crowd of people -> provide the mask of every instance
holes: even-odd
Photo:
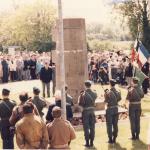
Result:
[[[8,89],[2,89],[2,99],[0,102],[0,119],[1,135],[3,143],[3,149],[14,149],[14,137],[16,134],[16,140],[18,148],[23,149],[68,149],[72,140],[76,138],[75,131],[72,125],[73,113],[73,98],[69,95],[67,86],[65,87],[66,93],[66,120],[61,117],[61,91],[55,91],[56,80],[55,75],[55,64],[51,62],[47,54],[32,54],[27,56],[27,54],[23,54],[19,56],[17,55],[12,60],[12,56],[4,56],[1,58],[1,62],[3,73],[2,80],[3,82],[7,71],[7,83],[10,74],[10,80],[13,77],[21,77],[20,80],[40,79],[42,83],[42,90],[43,98],[40,97],[40,89],[36,87],[33,88],[33,97],[29,97],[28,93],[24,92],[19,95],[20,104],[18,104],[9,97],[10,93]],[[131,140],[139,140],[140,130],[141,102],[142,99],[146,93],[145,89],[140,87],[139,83],[139,79],[134,77],[134,66],[130,59],[125,54],[121,54],[121,52],[106,52],[102,53],[89,53],[89,78],[91,79],[85,82],[85,90],[82,91],[78,99],[78,104],[82,109],[82,119],[85,141],[85,146],[88,148],[94,147],[96,117],[95,116],[95,102],[97,98],[97,93],[91,89],[92,84],[90,80],[96,83],[105,84],[109,84],[110,88],[104,90],[104,100],[106,107],[106,123],[108,138],[108,143],[112,144],[116,143],[118,132],[118,104],[120,100],[122,100],[120,92],[115,88],[115,84],[128,85],[128,91],[124,105],[129,108],[129,117],[131,128]],[[50,82],[53,81],[53,94],[55,98],[55,103],[48,105],[45,99],[46,95],[45,90],[47,87],[47,97],[50,97]],[[19,63],[16,66],[16,70],[12,68],[14,62],[20,62],[22,68],[22,72],[27,78],[24,79],[18,71]],[[149,77],[150,70],[149,61],[140,69]],[[43,111],[43,110],[46,106],[48,110],[45,117]],[[148,82],[143,81],[144,83]]]
[[[0,78],[2,83],[6,83],[10,81],[13,82],[15,81],[30,80],[38,79],[39,77],[40,72],[42,67],[43,67],[45,62],[49,62],[47,63],[51,65],[50,66],[54,65],[54,63],[52,63],[51,58],[49,53],[41,53],[43,54],[28,52],[24,52],[26,53],[19,53],[15,55],[3,54],[1,54],[0,59]]]
[[[107,84],[109,83],[109,79],[114,79],[118,82],[117,83],[123,86],[127,86],[126,85],[130,86],[131,84],[132,77],[134,77],[135,73],[135,66],[138,66],[133,61],[130,54],[127,54],[122,51],[113,52],[113,51],[105,51],[103,52],[89,53],[88,58],[89,77],[93,82],[97,83],[101,83],[102,85]],[[142,84],[142,87],[145,94],[147,94],[150,87],[150,79],[149,81],[150,75],[150,59],[142,66],[141,70],[145,75],[146,78],[145,79]]]

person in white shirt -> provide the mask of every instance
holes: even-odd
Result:
[[[10,79],[11,81],[15,81],[16,79],[16,74],[17,74],[16,70],[17,66],[16,63],[16,59],[15,58],[11,58],[9,62],[10,75]]]

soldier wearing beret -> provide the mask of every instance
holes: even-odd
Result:
[[[16,104],[15,101],[10,100],[9,97],[10,91],[7,89],[3,89],[2,92],[2,96],[3,98],[0,103],[0,117],[1,119],[0,124],[1,132],[1,136],[3,143],[3,149],[14,149],[14,143],[13,141],[14,135],[11,131],[10,129],[11,125],[9,122],[9,119],[12,113],[12,111]]]
[[[32,101],[34,105],[35,103],[35,107],[36,106],[41,117],[43,117],[44,113],[42,111],[45,106],[46,108],[46,104],[47,105],[45,100],[39,96],[40,92],[41,91],[37,88],[35,87],[33,88],[33,92],[34,96]]]
[[[94,114],[95,106],[95,101],[97,97],[97,94],[91,90],[91,81],[86,81],[85,84],[85,88],[86,88],[80,96],[79,99],[79,105],[83,107],[82,117],[83,121],[84,134],[86,142],[85,146],[88,147],[93,147],[93,143],[95,136],[95,112]]]
[[[107,104],[106,115],[106,120],[107,132],[109,140],[108,143],[112,144],[116,142],[116,140],[118,133],[118,103],[121,99],[121,95],[120,92],[117,91],[115,87],[116,82],[113,78],[111,81],[110,79],[110,90],[105,90],[105,95],[104,93],[105,100],[106,106]]]
[[[144,96],[143,90],[141,89],[139,85],[139,81],[138,78],[133,78],[132,81],[132,86],[128,89],[128,93],[126,99],[127,101],[125,102],[129,102],[129,116],[131,128],[131,133],[132,135],[131,139],[133,140],[137,140],[139,139],[140,129],[140,124],[141,108],[141,100]]]

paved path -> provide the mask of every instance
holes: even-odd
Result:
[[[41,88],[41,84],[40,80],[34,80],[32,81],[24,81],[16,82],[12,82],[5,84],[0,84],[0,91],[4,88],[9,88],[7,89],[12,90],[10,91],[14,94],[21,93],[19,92],[24,91],[31,92],[33,88],[34,86],[35,88],[35,86],[40,88],[41,90],[42,86]]]

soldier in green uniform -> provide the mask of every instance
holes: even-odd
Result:
[[[125,102],[129,102],[129,116],[131,128],[131,132],[132,136],[131,139],[133,140],[137,140],[139,139],[140,129],[140,124],[141,108],[141,100],[144,96],[144,93],[142,89],[139,85],[139,79],[137,78],[133,78],[132,80],[132,84],[130,88],[128,89],[128,93],[126,99],[127,101]]]
[[[10,91],[7,89],[3,89],[2,92],[2,96],[3,98],[0,103],[0,120],[1,118],[0,124],[1,132],[1,136],[3,143],[3,149],[14,149],[14,144],[13,140],[14,136],[14,131],[13,133],[10,129],[12,128],[10,128],[11,126],[9,120],[10,117],[12,113],[12,111],[16,104],[15,102],[9,99],[9,97]]]
[[[39,89],[35,87],[34,86],[33,91],[34,96],[32,102],[35,106],[36,106],[39,113],[41,117],[42,118],[44,114],[43,111],[42,113],[43,108],[47,106],[45,99],[44,99],[39,96],[40,92],[40,89]]]
[[[117,91],[115,87],[116,81],[112,79],[111,81],[110,79],[110,88],[111,86],[110,90],[105,90],[105,95],[104,93],[105,100],[106,106],[107,104],[106,115],[106,120],[107,132],[109,140],[108,143],[112,144],[116,142],[116,140],[118,133],[118,103],[121,99],[121,93]]]
[[[93,147],[93,143],[95,135],[95,112],[94,114],[95,106],[95,101],[97,97],[97,94],[91,90],[91,81],[87,80],[89,81],[85,81],[85,86],[86,90],[82,92],[82,93],[79,98],[79,105],[83,107],[82,117],[83,121],[84,134],[86,142],[85,146],[88,147]]]

